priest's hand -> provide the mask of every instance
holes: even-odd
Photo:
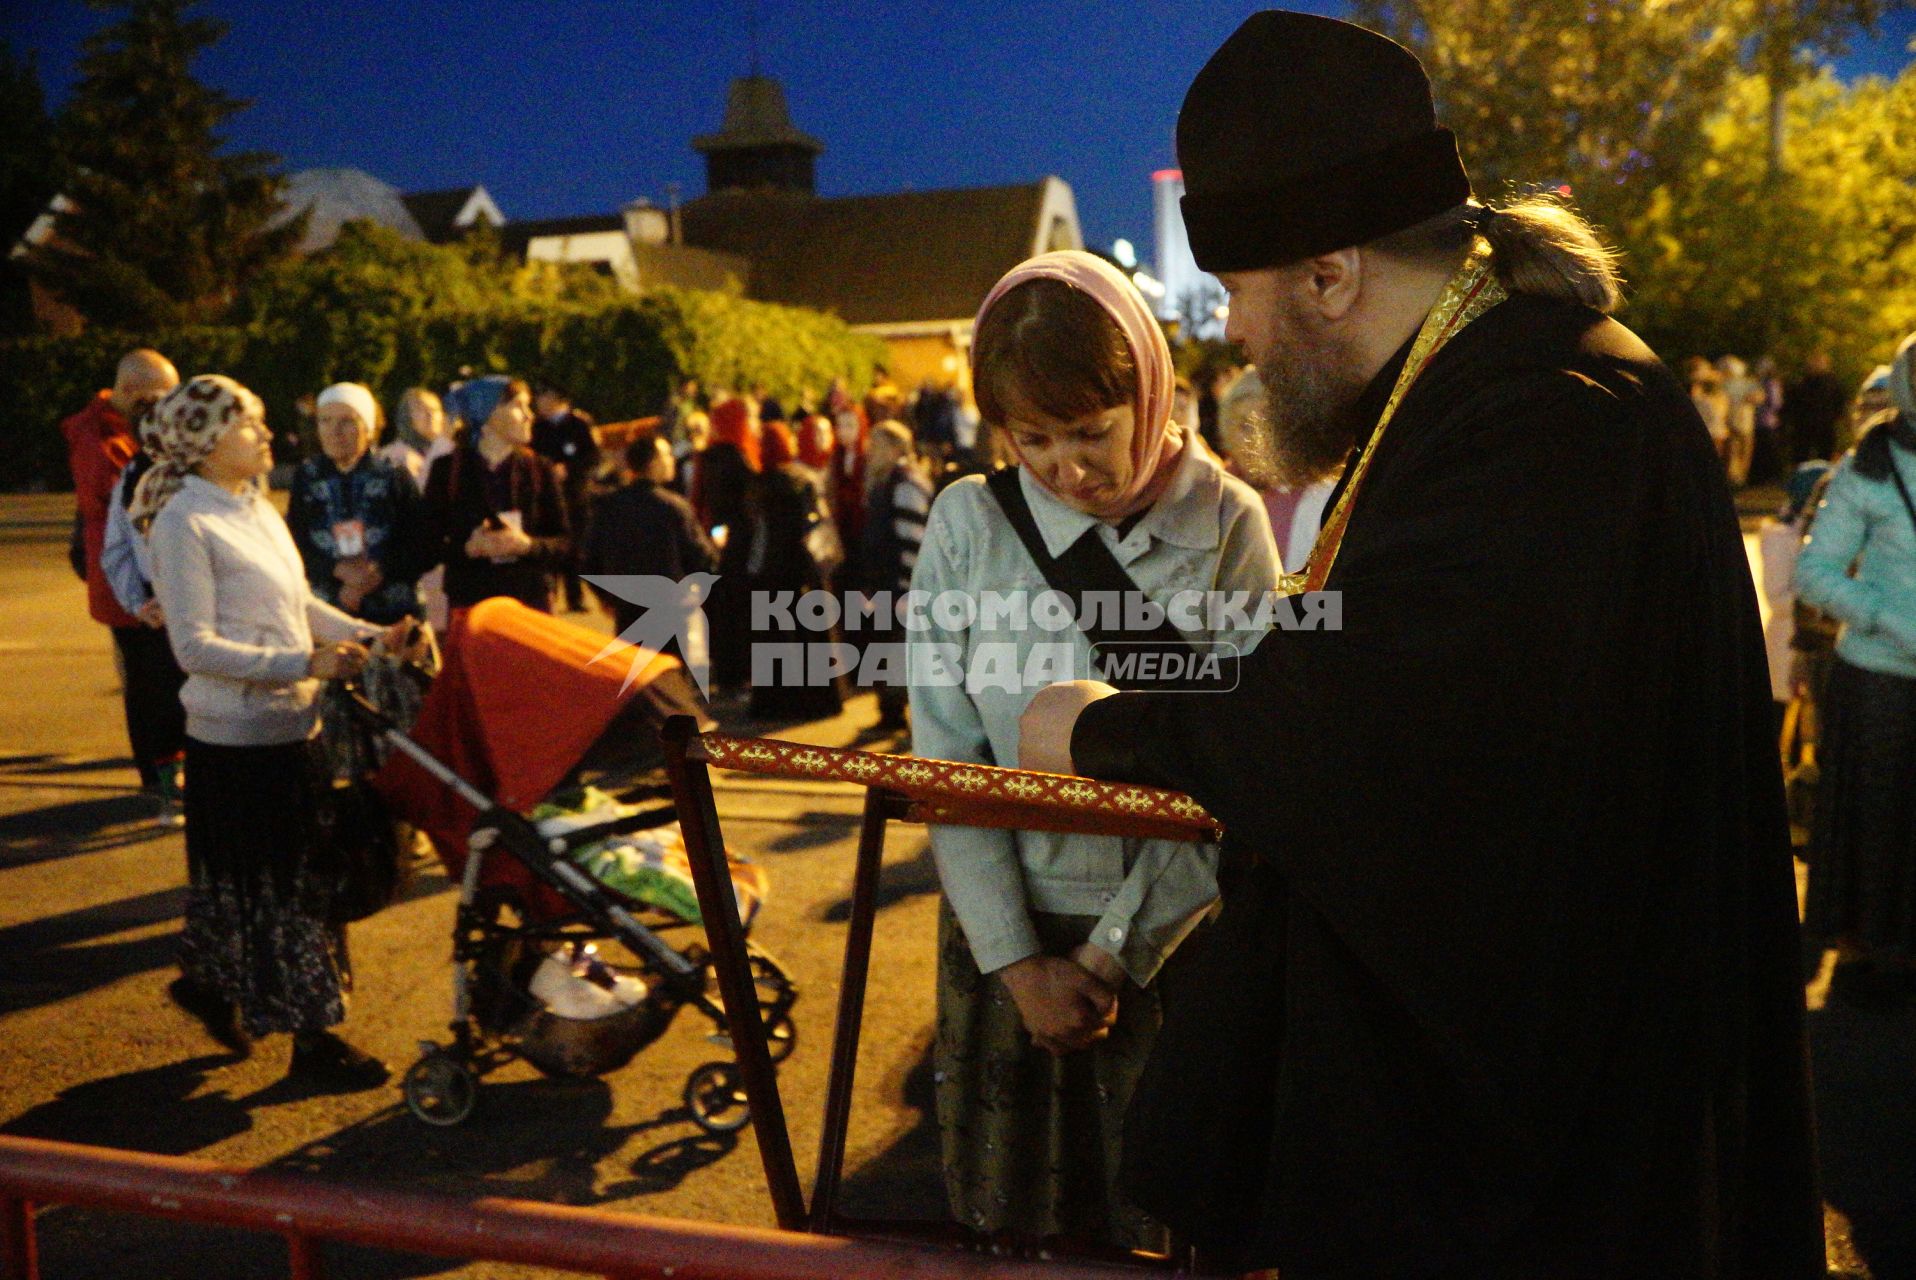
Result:
[[[1062,957],[1033,955],[997,971],[1013,998],[1025,1026],[1037,1046],[1056,1056],[1082,1049],[1107,1036],[1117,1014],[1116,992],[1075,961]]]
[[[1072,736],[1078,716],[1089,704],[1119,692],[1113,686],[1096,681],[1072,681],[1049,686],[1038,691],[1020,717],[1019,766],[1024,769],[1063,774],[1075,773],[1070,750]]]

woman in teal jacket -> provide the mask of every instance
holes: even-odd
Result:
[[[1836,944],[1859,983],[1839,984],[1853,990],[1916,991],[1916,381],[1916,333],[1903,342],[1894,360],[1891,389],[1894,407],[1868,426],[1854,451],[1836,466],[1823,503],[1795,568],[1798,596],[1842,623],[1823,716],[1822,784],[1817,801],[1805,927],[1811,937]]]

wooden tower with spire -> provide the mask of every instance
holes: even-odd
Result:
[[[793,126],[782,89],[777,80],[761,73],[755,63],[751,74],[733,80],[720,132],[694,138],[691,145],[706,158],[708,193],[731,190],[773,190],[815,195],[815,158],[824,150],[823,143]]]

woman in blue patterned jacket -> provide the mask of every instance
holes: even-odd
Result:
[[[318,396],[316,415],[322,455],[305,460],[294,473],[287,520],[315,596],[355,616],[384,625],[418,613],[417,580],[426,568],[421,496],[410,474],[370,452],[379,417],[371,390],[357,383],[338,383]]]

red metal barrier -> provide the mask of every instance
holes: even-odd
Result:
[[[820,1277],[911,1277],[915,1280],[967,1277],[971,1280],[1087,1280],[1137,1274],[1134,1270],[1090,1265],[1027,1261],[889,1242],[717,1225],[496,1198],[468,1202],[410,1192],[349,1186],[174,1157],[165,1157],[0,1135],[0,1260],[7,1280],[40,1280],[34,1252],[33,1205],[85,1205],[277,1234],[289,1241],[289,1276],[320,1276],[322,1240],[462,1259],[509,1262],[613,1277],[682,1280],[816,1280]]]

